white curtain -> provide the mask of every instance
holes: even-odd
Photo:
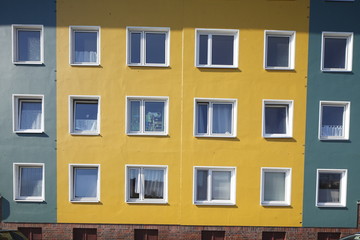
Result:
[[[93,120],[94,119],[76,119],[75,122],[75,130],[78,131],[96,131],[97,129],[97,119]]]
[[[144,198],[150,198],[159,199],[163,198],[164,186],[164,170],[145,169],[143,170],[144,180]]]
[[[343,126],[341,125],[323,125],[321,131],[321,135],[324,136],[343,136]]]
[[[75,51],[75,62],[86,62],[84,63],[91,62],[96,62],[97,60],[97,52],[95,51]]]
[[[43,179],[42,172],[42,168],[40,167],[21,167],[20,170],[20,196],[25,197],[32,197],[41,196],[42,194],[42,183]]]
[[[96,168],[75,168],[75,198],[83,198],[81,197],[93,198],[97,197],[97,191],[98,173],[98,169]]]
[[[231,182],[231,172],[227,171],[213,171],[212,174],[212,200],[230,200]]]
[[[40,61],[40,31],[32,31],[18,30],[18,55],[17,57],[19,61]]]
[[[265,173],[264,174],[264,201],[285,201],[285,181],[286,173],[282,172],[267,172]]]
[[[41,129],[41,119],[42,115],[41,102],[21,102],[20,107],[20,129],[24,130],[27,129]]]
[[[231,134],[232,130],[232,104],[213,104],[213,122],[212,133],[223,134]]]

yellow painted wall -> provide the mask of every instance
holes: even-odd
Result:
[[[58,0],[57,5],[57,81],[58,187],[58,221],[66,223],[80,222],[90,223],[217,225],[268,226],[301,226],[305,117],[305,103],[307,60],[308,22],[308,1],[280,0],[255,0],[251,1],[233,0],[158,0],[152,1],[84,0],[70,1]],[[126,67],[126,26],[170,27],[170,68],[135,67]],[[195,28],[239,29],[239,67],[235,69],[202,69],[194,67]],[[193,133],[193,119],[194,97],[215,98],[238,98],[237,137],[233,139],[213,138],[194,138]],[[169,136],[163,137],[126,136],[125,131],[125,96],[169,96]],[[237,168],[236,185],[236,206],[197,206],[192,204],[193,182],[193,166],[233,166]],[[158,205],[125,203],[125,164],[168,165],[169,185],[168,204]],[[68,119],[68,95],[101,95],[101,136],[73,136],[69,134]],[[75,67],[69,65],[69,25],[101,26],[101,67]],[[264,30],[296,30],[296,55],[294,71],[267,71],[263,69]],[[101,203],[69,203],[68,163],[92,163],[101,164]],[[292,139],[265,139],[261,137],[262,99],[277,99],[294,100],[294,127]],[[264,207],[260,205],[260,167],[292,167],[292,190],[290,207]]]

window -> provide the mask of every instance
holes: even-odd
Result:
[[[41,202],[45,200],[44,177],[44,163],[13,163],[13,181],[14,201],[22,201]]]
[[[99,135],[100,131],[100,96],[69,96],[69,102],[70,106],[69,107],[70,111],[69,118],[70,133],[74,135]]]
[[[128,135],[167,135],[168,131],[168,97],[144,97],[128,96],[126,110],[127,108],[127,125],[126,127]]]
[[[197,137],[236,137],[237,105],[237,99],[209,99],[195,98],[195,113],[194,120],[195,124],[194,129],[194,135]]]
[[[346,207],[346,199],[347,177],[347,169],[317,169],[317,190],[316,205],[319,207]]]
[[[293,118],[293,100],[263,100],[263,113],[262,134],[263,138],[292,138]]]
[[[162,166],[148,165],[144,166],[136,165],[127,165],[126,168],[127,183],[126,198],[126,202],[131,203],[167,203],[167,166]]]
[[[130,66],[150,66],[157,67],[155,66],[165,67],[169,66],[170,28],[143,27],[127,27],[127,64]]]
[[[23,227],[19,227],[18,230],[23,234],[30,240],[42,240],[42,228]]]
[[[213,29],[196,29],[196,54],[195,52],[196,60],[195,67],[218,68],[238,68],[238,42],[239,30]]]
[[[18,64],[43,64],[43,58],[44,52],[43,48],[44,43],[43,38],[43,25],[12,25],[12,30],[13,44],[12,51],[13,59],[13,63]]]
[[[322,32],[322,46],[321,71],[351,71],[352,69],[353,33],[339,32]]]
[[[317,240],[336,240],[340,239],[340,237],[341,233],[337,232],[333,233],[334,232],[318,232],[318,235]]]
[[[285,70],[290,70],[294,69],[295,55],[295,31],[279,31],[265,30],[265,44],[264,51],[265,49],[264,60],[264,69]]]
[[[235,181],[236,167],[194,167],[194,204],[199,205],[235,205]]]
[[[96,164],[79,164],[75,165],[70,163],[69,168],[69,175],[70,179],[69,180],[70,184],[69,188],[70,194],[70,202],[100,202],[100,165]]]
[[[319,136],[319,140],[345,140],[349,139],[350,109],[350,102],[338,102],[320,101],[320,105]]]
[[[17,133],[40,133],[44,132],[44,106],[43,102],[44,96],[42,95],[31,95],[15,94],[12,95],[13,101],[13,131]]]
[[[224,240],[225,238],[225,231],[212,231],[204,230],[202,231],[201,232],[201,240]]]
[[[70,65],[84,65],[86,66],[93,65],[95,66],[100,65],[100,27],[96,26],[70,26]]]
[[[158,240],[158,230],[154,229],[135,229],[134,232],[135,236],[134,237],[135,240]]]
[[[261,168],[261,205],[266,206],[290,206],[291,179],[291,168]]]
[[[285,240],[285,237],[286,233],[284,232],[263,232],[262,235],[262,240]]]
[[[97,229],[95,228],[74,228],[73,231],[73,240],[97,240]]]

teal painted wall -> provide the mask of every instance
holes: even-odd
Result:
[[[0,193],[3,197],[2,202],[3,221],[8,222],[56,222],[56,107],[56,60],[55,56],[56,48],[56,22],[55,1],[43,0],[32,1],[24,0],[2,0],[0,10],[0,124],[1,128],[0,141]],[[35,24],[44,25],[44,65],[13,65],[11,55],[12,47],[11,24]],[[44,94],[45,112],[45,132],[41,134],[17,134],[12,132],[12,94]],[[14,202],[13,197],[13,162],[22,163],[45,163],[45,202],[38,203],[22,202]]]
[[[359,19],[360,5],[360,1],[348,2],[333,2],[322,0],[311,0],[310,19],[309,57],[307,103],[307,119],[305,165],[305,169],[303,223],[304,227],[357,227],[357,201],[360,200],[360,173],[359,175],[360,165],[360,120],[360,40],[359,36],[360,30]],[[340,32],[354,32],[353,55],[353,63],[352,72],[348,73],[329,73],[321,72],[320,68],[321,54],[321,35],[323,31]],[[319,100],[332,101],[351,101],[350,118],[350,132],[348,141],[321,141],[318,139],[319,105]],[[320,168],[337,169],[348,169],[347,190],[347,198],[346,207],[342,208],[318,207],[315,206],[316,196],[316,170]]]

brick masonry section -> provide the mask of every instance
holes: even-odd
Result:
[[[16,229],[20,227],[38,227],[42,228],[42,239],[57,240],[71,240],[74,227],[75,228],[97,228],[97,240],[130,240],[134,239],[134,229],[157,229],[159,234],[159,240],[201,240],[201,230],[221,231],[225,231],[225,240],[262,240],[262,231],[271,232],[286,232],[286,240],[317,240],[317,236],[318,232],[326,232],[341,233],[341,237],[357,232],[360,229],[353,228],[355,229],[325,228],[317,228],[273,227],[252,227],[230,226],[194,226],[172,225],[128,225],[106,224],[63,224],[59,223],[55,224],[40,224],[18,223],[2,223],[1,226],[4,229]]]

